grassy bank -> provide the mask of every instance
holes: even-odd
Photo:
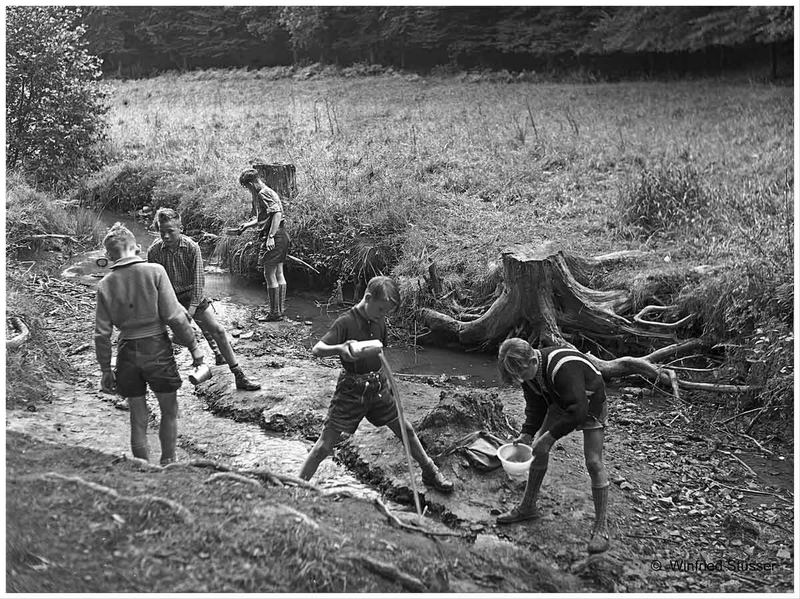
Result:
[[[7,437],[8,465],[7,590],[11,592],[130,593],[234,592],[239,593],[386,592],[573,591],[582,587],[579,580],[539,564],[513,547],[478,547],[452,537],[434,538],[393,528],[371,502],[346,496],[335,497],[292,486],[273,486],[264,475],[215,472],[214,468],[183,464],[166,470],[83,448],[49,444],[14,432]]]

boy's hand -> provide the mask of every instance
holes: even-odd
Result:
[[[347,341],[339,346],[339,355],[342,360],[351,361],[356,361],[356,358],[352,355],[351,351],[351,347],[352,341]]]
[[[107,371],[102,373],[101,382],[101,391],[105,393],[112,394],[116,394],[116,379],[113,371]]]
[[[521,443],[527,445],[531,446],[532,436],[527,433],[522,433],[516,438],[512,441],[514,445]]]

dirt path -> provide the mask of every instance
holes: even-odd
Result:
[[[437,459],[445,472],[457,481],[457,490],[450,496],[426,490],[416,469],[417,482],[432,515],[470,535],[477,546],[508,545],[559,571],[580,576],[596,591],[743,591],[784,592],[793,588],[792,456],[751,455],[755,447],[711,425],[698,409],[684,408],[690,424],[683,423],[669,402],[612,389],[605,458],[612,483],[610,498],[611,551],[587,560],[585,550],[593,509],[579,434],[570,434],[555,446],[540,502],[545,514],[541,521],[499,527],[493,522],[496,514],[521,498],[522,487],[508,480],[502,470],[486,473],[475,472],[458,451]],[[314,360],[298,340],[303,334],[303,323],[260,323],[247,311],[231,307],[224,312],[227,329],[243,332],[234,342],[243,366],[262,380],[262,391],[236,392],[227,367],[215,367],[213,379],[195,392],[187,382],[180,391],[179,460],[204,456],[238,467],[260,466],[295,475],[321,424],[338,373],[335,360]],[[82,446],[113,454],[128,453],[128,415],[117,399],[96,391],[100,377],[91,349],[72,356],[76,374],[72,381],[50,383],[56,399],[34,411],[7,410],[7,431],[23,432],[42,440]],[[513,389],[466,389],[431,379],[401,377],[401,393],[408,416],[431,454],[443,454],[464,433],[493,426],[499,435],[517,427],[523,418],[521,396]],[[337,451],[336,460],[326,460],[313,481],[322,486],[343,486],[369,496],[376,488],[395,501],[410,504],[408,471],[399,442],[385,429],[376,429],[366,422]],[[189,371],[188,354],[184,349],[178,360],[183,373]],[[157,456],[156,428],[151,427],[150,446]],[[78,345],[65,329],[62,346]],[[739,460],[752,465],[755,476]]]

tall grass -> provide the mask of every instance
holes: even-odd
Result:
[[[453,282],[480,281],[502,247],[509,243],[558,239],[576,251],[587,253],[616,249],[624,242],[608,232],[607,222],[615,220],[618,189],[647,169],[674,162],[689,163],[707,188],[741,194],[752,180],[762,181],[766,189],[791,176],[791,89],[715,82],[572,85],[517,83],[465,83],[454,78],[408,80],[397,75],[364,79],[268,80],[255,73],[209,71],[111,84],[111,133],[118,159],[164,171],[154,192],[158,201],[183,201],[198,217],[197,227],[211,229],[242,220],[249,209],[249,196],[236,183],[237,174],[255,158],[296,164],[299,195],[287,209],[295,242],[293,252],[307,259],[333,262],[342,247],[375,231],[403,232],[397,273],[420,273],[417,263],[422,252],[433,253],[443,272],[454,277]]]

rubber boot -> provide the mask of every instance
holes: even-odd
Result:
[[[266,320],[270,322],[278,321],[282,320],[282,316],[280,312],[280,294],[278,286],[273,288],[268,288],[267,290],[270,308]]]
[[[540,515],[537,506],[538,495],[544,478],[547,472],[548,460],[541,466],[537,468],[531,467],[523,498],[520,504],[509,511],[498,516],[496,520],[497,524],[507,524],[527,520],[537,519]]]
[[[279,308],[278,312],[282,317],[284,315],[286,307],[286,300],[287,286],[285,283],[279,285],[278,290],[279,288]]]
[[[242,370],[240,366],[236,364],[236,366],[231,367],[231,371],[234,375],[237,389],[252,391],[260,389],[261,385],[248,378]]]
[[[591,538],[588,544],[588,552],[591,554],[604,552],[609,549],[610,544],[607,526],[607,514],[608,494],[609,484],[602,487],[592,487],[592,492],[595,509],[595,520]]]

